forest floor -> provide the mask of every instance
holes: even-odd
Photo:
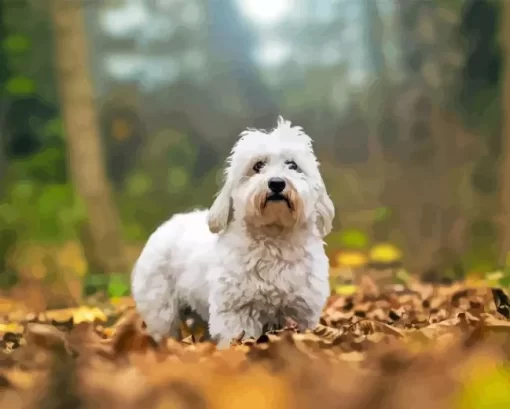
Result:
[[[342,408],[351,409],[510,408],[510,301],[502,289],[458,283],[442,286],[414,283],[382,290],[367,277],[353,294],[332,295],[324,310],[321,324],[313,331],[299,334],[289,320],[288,328],[268,333],[256,339],[234,339],[229,350],[217,351],[213,344],[200,341],[201,334],[185,334],[182,342],[169,339],[157,344],[148,336],[130,298],[115,299],[70,309],[44,311],[37,314],[13,309],[0,320],[0,409],[35,408],[68,409],[72,408],[109,409],[121,408],[258,409]]]

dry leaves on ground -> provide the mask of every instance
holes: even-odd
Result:
[[[194,334],[179,342],[168,338],[158,344],[147,334],[143,323],[128,299],[99,307],[85,307],[28,315],[12,314],[0,322],[0,408],[124,408],[209,408],[213,409],[290,408],[406,409],[411,408],[508,408],[510,403],[510,373],[507,366],[510,353],[510,304],[505,291],[481,287],[471,288],[463,284],[436,286],[417,284],[381,292],[367,277],[357,293],[349,296],[332,295],[325,307],[321,323],[314,331],[299,334],[290,319],[285,329],[267,333],[258,339],[236,338],[228,351],[217,351],[212,343],[196,341]]]

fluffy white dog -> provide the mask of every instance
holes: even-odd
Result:
[[[225,173],[225,181],[210,210],[175,215],[156,230],[149,239],[134,268],[132,279],[132,293],[138,310],[155,340],[167,335],[178,337],[181,311],[185,308],[194,309],[209,325],[209,332],[220,348],[229,346],[231,340],[244,332],[246,337],[257,337],[263,333],[263,328],[282,325],[286,316],[295,321],[301,330],[312,328],[318,324],[322,308],[330,292],[328,277],[328,260],[324,250],[323,238],[331,231],[334,208],[319,171],[311,140],[300,127],[295,127],[280,117],[276,129],[269,133],[250,129],[243,132],[232,150]]]

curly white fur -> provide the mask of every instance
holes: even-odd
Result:
[[[159,227],[150,237],[135,266],[132,277],[132,295],[150,333],[157,339],[167,335],[177,337],[179,332],[179,311],[189,306],[209,323],[209,332],[219,347],[227,347],[232,339],[244,332],[246,337],[258,337],[266,326],[281,325],[284,317],[292,318],[302,330],[313,327],[318,323],[322,308],[329,294],[328,270],[329,264],[324,250],[323,237],[329,233],[334,215],[334,206],[327,193],[313,150],[311,140],[300,127],[295,127],[280,117],[276,129],[268,133],[250,129],[242,133],[228,160],[224,184],[209,211],[205,210],[176,215]],[[273,177],[286,182],[281,195],[274,195],[268,184]]]

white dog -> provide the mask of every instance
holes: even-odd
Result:
[[[285,317],[293,319],[302,330],[318,325],[322,308],[330,292],[328,277],[329,262],[325,253],[323,239],[331,230],[334,208],[319,171],[311,140],[300,127],[295,127],[280,117],[277,128],[269,133],[249,129],[242,133],[228,160],[224,184],[209,211],[198,211],[176,215],[159,227],[150,237],[135,266],[132,277],[132,293],[138,310],[155,340],[167,335],[178,337],[180,321],[179,313],[184,308],[192,308],[209,323],[209,332],[220,348],[229,346],[231,340],[244,332],[246,337],[259,337],[268,326],[281,326]]]

